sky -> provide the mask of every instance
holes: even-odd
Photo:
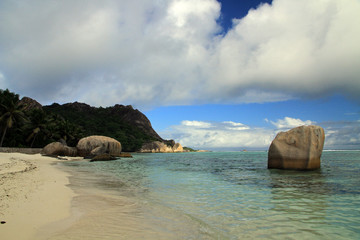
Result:
[[[246,149],[267,149],[277,133],[297,126],[314,124],[323,127],[326,134],[325,149],[360,149],[360,44],[360,0],[269,0],[265,1],[257,0],[136,0],[73,0],[55,1],[33,0],[0,0],[0,87],[35,99],[44,105],[55,102],[62,103],[77,101],[104,107],[116,104],[132,105],[147,116],[155,129],[163,138],[175,140],[185,146],[201,149],[241,150]]]

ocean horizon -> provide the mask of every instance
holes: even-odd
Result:
[[[73,211],[80,213],[73,225],[58,235],[60,240],[63,235],[73,239],[85,238],[90,239],[255,239],[360,239],[360,228],[358,224],[360,220],[360,151],[343,151],[325,150],[322,155],[321,169],[311,171],[302,171],[267,169],[267,151],[234,152],[166,153],[134,154],[132,159],[121,159],[110,162],[96,162],[78,161],[61,163],[61,167],[71,173],[70,186],[78,194],[73,201]]]

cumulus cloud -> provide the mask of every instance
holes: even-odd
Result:
[[[175,139],[178,142],[185,146],[189,146],[197,148],[208,148],[206,149],[218,148],[227,149],[232,148],[240,150],[240,148],[262,148],[270,144],[274,136],[275,132],[271,130],[262,128],[252,128],[241,123],[231,121],[215,122],[201,122],[201,124],[197,121],[182,121],[180,125],[174,126],[162,133],[162,136]],[[190,122],[195,124],[187,124]]]
[[[212,126],[211,123],[200,121],[193,121],[184,120],[181,124],[188,127],[203,128],[210,128]]]
[[[360,30],[356,25],[355,19],[360,20],[360,16],[356,16],[356,12],[360,10],[360,1],[341,1],[303,1],[275,0],[272,5],[263,5],[259,8],[250,12],[245,18],[236,21],[233,29],[227,33],[216,47],[216,56],[213,64],[216,74],[214,74],[211,88],[214,92],[219,88],[219,84],[231,94],[236,96],[248,88],[254,88],[268,92],[280,90],[293,96],[305,95],[314,96],[334,91],[345,92],[355,97],[359,89],[360,85],[355,83],[356,77],[359,73],[360,59],[360,46],[353,41],[360,38]],[[215,79],[224,79],[218,83]]]
[[[222,123],[226,125],[225,128],[231,130],[246,130],[250,129],[249,127],[241,123],[237,123],[232,121],[225,121]]]
[[[356,0],[328,0],[320,1],[274,0],[272,5],[265,4],[250,11],[246,17],[234,20],[233,26],[227,33],[223,33],[217,20],[221,17],[221,4],[215,0],[166,0],[154,1],[146,0],[130,1],[122,0],[88,1],[84,0],[70,1],[48,1],[2,0],[0,10],[0,57],[1,87],[8,87],[13,91],[33,97],[44,103],[52,102],[85,101],[94,105],[132,104],[138,107],[165,105],[201,103],[230,103],[279,101],[301,97],[311,97],[337,92],[359,99],[360,85],[358,78],[360,71],[360,29],[357,24],[360,20],[360,2]]]
[[[251,127],[241,123],[230,121],[219,122],[193,121],[182,121],[180,125],[172,126],[160,134],[166,138],[175,140],[185,146],[193,147],[199,149],[223,149],[230,150],[255,149],[268,149],[272,141],[279,132],[288,130],[298,126],[314,124],[314,121],[297,119],[289,117],[272,121],[265,118],[265,122],[271,123],[270,127],[261,127],[253,126]],[[357,149],[360,144],[360,127],[358,121],[352,122],[326,122],[318,124],[323,127],[325,131],[325,149]]]
[[[360,128],[359,121],[349,121],[343,122],[326,122],[322,124],[325,129],[325,146],[329,149],[354,149],[359,150],[360,142]]]
[[[212,0],[188,1],[156,1],[141,0],[136,2],[126,1],[64,1],[52,2],[37,0],[30,2],[20,0],[16,5],[11,1],[2,1],[0,11],[0,68],[11,88],[24,94],[36,96],[39,100],[58,99],[65,101],[69,98],[77,98],[95,105],[121,103],[127,102],[137,105],[154,105],[184,103],[193,100],[192,94],[197,91],[195,82],[201,80],[202,74],[201,63],[205,61],[208,54],[206,49],[211,43],[211,37],[220,27],[215,23],[220,13],[220,4]]]
[[[305,125],[312,125],[316,123],[314,122],[309,120],[303,121],[301,119],[297,119],[289,117],[285,117],[284,119],[279,119],[276,121],[270,121],[267,119],[264,120],[274,125],[277,129],[289,129],[300,126]]]

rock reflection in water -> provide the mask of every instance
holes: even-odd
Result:
[[[317,226],[326,224],[327,218],[327,212],[329,207],[329,203],[326,197],[331,193],[331,189],[326,181],[326,176],[322,174],[321,170],[311,171],[313,172],[302,171],[269,170],[271,194],[271,203],[274,205],[272,211],[278,212],[275,217],[272,218],[272,224],[274,229],[278,228],[278,234],[285,234],[288,236],[307,238],[325,238],[324,232],[331,232],[331,228],[325,231]]]

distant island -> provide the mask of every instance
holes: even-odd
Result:
[[[47,106],[43,106],[35,100],[28,97],[19,98],[19,95],[8,90],[0,90],[0,125],[1,138],[0,147],[32,147],[41,148],[52,142],[61,141],[70,146],[75,146],[80,139],[87,136],[96,135],[101,135],[113,138],[121,142],[123,151],[126,152],[135,152],[140,150],[144,144],[154,142],[160,142],[172,148],[175,144],[174,140],[166,140],[160,137],[153,128],[148,118],[142,113],[130,105],[126,106],[117,104],[110,107],[93,107],[87,104],[78,102],[63,104],[62,105],[55,103]],[[188,151],[196,151],[192,149]]]

